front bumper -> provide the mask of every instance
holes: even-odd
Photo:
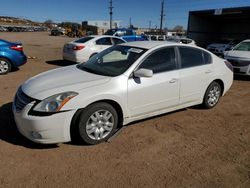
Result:
[[[246,66],[242,66],[244,67],[240,66],[233,66],[234,74],[239,75],[246,75],[250,76],[250,65]]]
[[[48,144],[52,144],[66,142],[71,141],[70,134],[70,127],[71,121],[76,111],[76,110],[58,113],[48,116],[33,116],[28,114],[33,105],[32,103],[28,104],[24,108],[21,112],[17,112],[14,102],[13,104],[13,111],[15,120],[17,127],[21,134],[30,140],[37,143]]]

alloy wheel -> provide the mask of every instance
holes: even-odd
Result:
[[[87,121],[86,128],[86,132],[89,138],[93,139],[94,140],[99,140],[103,139],[109,135],[112,131],[114,124],[114,117],[112,113],[110,111],[106,110],[98,110],[91,115]]]

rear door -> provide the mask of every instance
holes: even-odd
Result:
[[[191,47],[178,47],[179,51],[180,67],[181,65],[180,72],[180,103],[188,103],[200,101],[202,100],[208,85],[212,80],[213,76],[213,66],[211,62],[212,60],[210,54],[200,49],[195,48]]]
[[[112,46],[112,44],[111,37],[103,37],[103,38],[96,40],[96,43],[95,48],[96,48],[98,52],[100,52]]]

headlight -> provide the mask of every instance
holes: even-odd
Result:
[[[54,95],[43,100],[35,106],[33,110],[39,112],[56,112],[60,111],[61,108],[71,99],[77,95],[79,94],[75,92],[64,92],[66,93],[62,93],[55,95]]]

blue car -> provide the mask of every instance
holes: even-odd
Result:
[[[132,29],[121,28],[117,28],[115,29],[110,29],[105,33],[103,34],[106,35],[117,36],[122,38],[123,39],[128,42],[135,41],[143,41],[148,40],[145,35],[136,35],[136,32]]]
[[[14,68],[16,68],[26,63],[27,62],[27,58],[23,51],[23,47],[21,43],[16,43],[10,42],[0,39],[0,75],[2,74],[6,74]]]

